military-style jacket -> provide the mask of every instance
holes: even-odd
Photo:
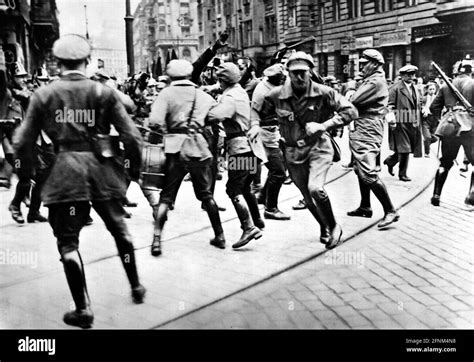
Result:
[[[45,205],[78,201],[100,201],[125,198],[127,187],[124,167],[116,159],[108,159],[101,161],[94,154],[93,150],[92,134],[110,134],[112,124],[119,134],[127,156],[127,164],[134,173],[140,168],[142,141],[139,133],[113,89],[88,79],[80,71],[72,71],[62,75],[61,79],[37,90],[32,97],[25,119],[14,138],[14,146],[17,158],[21,161],[20,173],[31,176],[35,162],[33,148],[42,129],[52,141],[55,146],[57,154],[55,162],[43,189],[42,196]]]
[[[356,109],[348,100],[331,88],[311,81],[305,94],[300,99],[294,94],[290,80],[283,85],[275,88],[266,95],[260,115],[263,118],[276,112],[280,126],[280,133],[287,143],[293,143],[298,141],[307,137],[305,126],[310,122],[324,123],[332,117],[336,111],[341,118],[334,125],[335,127],[345,125],[351,122],[358,114]]]
[[[389,93],[388,86],[386,82],[384,70],[378,70],[366,78],[360,86],[350,98],[351,103],[358,109],[359,117],[354,122],[354,130],[351,134],[351,139],[367,140],[376,139],[381,142],[383,137],[383,123],[382,118],[386,112],[388,103]]]
[[[454,94],[445,83],[440,89],[437,95],[433,101],[430,106],[430,110],[433,114],[440,117],[443,107],[452,108],[458,103],[460,103],[457,98]],[[463,74],[455,78],[452,83],[469,102],[474,106],[474,80],[470,76]]]
[[[276,113],[269,115],[267,113],[266,118],[261,119],[260,115],[266,95],[276,86],[272,84],[266,79],[265,79],[256,86],[252,97],[252,101],[251,118],[253,122],[259,122],[260,126],[262,130],[260,135],[265,146],[269,148],[278,148],[279,146],[280,135]]]
[[[246,92],[238,82],[232,86],[224,90],[219,102],[209,113],[209,121],[216,122],[222,121],[227,138],[227,144],[229,155],[234,155],[252,151],[246,134],[252,126],[250,119],[250,101]]]

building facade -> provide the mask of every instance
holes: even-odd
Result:
[[[134,43],[135,65],[136,71],[152,71],[155,73],[159,63],[162,70],[168,61],[174,57],[191,61],[196,60],[199,55],[198,27],[197,22],[197,0],[142,0],[138,6],[134,14]]]
[[[55,0],[10,0],[8,1],[0,0],[0,45],[4,53],[6,62],[10,72],[13,72],[14,63],[18,61],[23,65],[30,75],[34,74],[37,68],[46,66],[51,74],[56,73],[57,69],[56,64],[52,56],[51,51],[53,43],[59,36],[59,24],[57,18],[57,9]]]

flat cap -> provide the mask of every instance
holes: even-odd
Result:
[[[417,67],[413,65],[409,64],[407,65],[406,65],[401,68],[400,67],[399,73],[401,74],[414,73],[418,71],[418,67]]]
[[[86,59],[90,56],[91,52],[91,46],[88,40],[84,37],[80,35],[76,34],[69,34],[63,36],[56,41],[53,46],[53,55],[59,59],[66,60],[81,60]]]
[[[17,61],[17,62],[14,63],[14,77],[24,77],[28,76],[28,71],[27,73],[23,65],[23,64]]]
[[[157,80],[159,81],[157,82],[163,82],[167,84],[171,83],[170,82],[170,81],[169,77],[165,75],[160,75],[162,76],[159,76]]]
[[[169,77],[174,78],[183,78],[191,76],[192,72],[193,72],[193,68],[192,64],[188,61],[183,59],[175,59],[170,61],[167,67],[166,72]]]
[[[277,63],[265,69],[263,73],[264,75],[265,76],[270,77],[284,74],[285,70],[282,64]]]
[[[306,53],[301,51],[297,51],[289,57],[286,63],[287,68],[289,71],[296,70],[308,70],[314,68],[315,65],[312,56]]]
[[[374,49],[368,49],[363,52],[362,57],[362,58],[358,61],[363,63],[365,62],[374,61],[379,63],[380,64],[385,64],[384,58],[380,52]]]
[[[240,70],[236,64],[229,62],[225,62],[220,65],[217,69],[216,74],[219,80],[222,80],[230,84],[234,84],[239,82],[241,78]]]

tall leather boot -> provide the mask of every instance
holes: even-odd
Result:
[[[379,179],[375,182],[369,185],[374,194],[380,202],[384,210],[385,215],[382,221],[378,225],[379,228],[383,228],[393,223],[398,221],[400,217],[396,211],[393,205],[387,190],[383,182]]]
[[[327,195],[319,199],[316,203],[317,207],[321,210],[322,215],[324,215],[324,220],[326,220],[327,226],[329,230],[330,234],[329,240],[325,247],[328,249],[332,249],[342,243],[342,228],[336,222],[334,215],[329,197]]]
[[[323,244],[327,244],[330,240],[330,230],[328,226],[327,227],[327,223],[324,219],[323,215],[321,215],[321,212],[313,202],[309,203],[306,203],[309,211],[310,211],[319,224],[320,226],[320,242]]]
[[[164,225],[167,219],[167,215],[169,208],[169,204],[161,203],[154,207],[154,214],[156,215],[154,232],[153,241],[151,247],[151,255],[158,256],[162,254],[161,245],[161,236]]]
[[[470,186],[469,193],[465,200],[465,204],[472,206],[474,206],[474,170],[471,174],[471,182]]]
[[[214,199],[212,198],[203,201],[204,206],[207,213],[213,229],[215,236],[210,242],[210,244],[216,247],[223,249],[225,248],[225,240],[223,230],[219,213],[218,207]]]
[[[243,233],[240,238],[239,241],[231,246],[235,249],[241,247],[245,245],[249,242],[254,239],[259,239],[262,235],[260,230],[255,226],[251,217],[250,213],[243,195],[238,195],[232,198],[232,202],[233,204],[241,224],[241,228],[243,229]]]
[[[254,225],[260,229],[264,229],[265,225],[265,224],[260,214],[260,210],[259,209],[257,200],[254,193],[250,192],[248,192],[243,195],[248,206]]]
[[[363,181],[360,177],[358,177],[359,187],[360,188],[361,200],[360,206],[356,209],[352,211],[347,212],[347,216],[360,217],[364,217],[368,218],[372,217],[373,213],[371,208],[370,195],[370,187],[365,183]]]
[[[437,171],[435,178],[434,188],[433,195],[431,199],[431,204],[434,206],[439,206],[440,202],[440,197],[442,190],[443,187],[448,175],[449,172],[450,171],[442,167],[440,167]]]
[[[408,182],[412,180],[407,176],[407,171],[409,160],[409,153],[399,153],[399,178],[401,181]]]
[[[134,303],[138,304],[143,303],[144,296],[146,291],[144,287],[140,284],[137,269],[133,243],[132,243],[130,235],[127,230],[123,230],[115,235],[114,236],[119,254],[128,279],[132,289],[132,298]]]
[[[93,314],[90,308],[90,301],[88,296],[82,259],[78,250],[73,251],[62,254],[61,259],[67,280],[76,308],[76,310],[65,313],[63,319],[66,324],[79,327],[84,329],[91,327],[94,319]]]

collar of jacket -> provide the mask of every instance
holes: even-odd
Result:
[[[321,85],[318,84],[312,81],[310,81],[310,85],[309,85],[307,90],[304,95],[304,97],[314,98],[315,97],[322,96],[323,94],[323,88],[326,88],[331,89],[331,88]],[[281,99],[288,99],[295,96],[291,83],[291,82],[288,81],[283,85],[280,94],[278,98]]]
[[[190,86],[197,87],[195,83],[188,79],[185,79],[181,80],[172,81],[169,86]]]
[[[71,81],[77,80],[81,80],[88,79],[85,74],[79,71],[68,71],[61,74],[61,79],[64,80],[73,80]]]
[[[379,69],[375,71],[370,75],[366,78],[365,77],[364,82],[371,79],[376,78],[383,78],[385,81],[385,71],[384,73],[383,69]]]
[[[244,89],[242,87],[239,83],[236,83],[232,85],[225,89],[222,93],[222,95],[223,95],[234,89],[240,88]]]

